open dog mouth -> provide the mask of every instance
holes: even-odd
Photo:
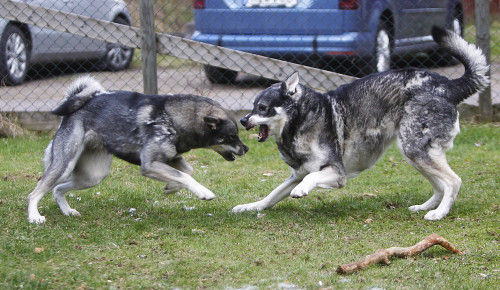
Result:
[[[266,124],[261,124],[259,128],[258,142],[262,142],[267,141],[265,140],[269,137],[270,131],[269,126],[265,125]]]
[[[225,153],[220,153],[220,154],[225,160],[230,161],[235,161],[235,159],[236,159],[234,154],[229,152],[223,152]]]
[[[242,156],[248,151],[248,147],[246,145],[242,144],[240,145],[242,146],[237,146],[236,148],[230,149],[220,147],[216,148],[212,147],[216,152],[222,156],[225,160],[230,161],[234,161],[236,158],[236,156]]]

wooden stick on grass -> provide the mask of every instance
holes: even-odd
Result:
[[[349,264],[339,266],[336,271],[339,274],[351,274],[361,270],[373,264],[380,263],[390,264],[389,258],[394,257],[405,258],[417,255],[435,245],[440,245],[449,251],[459,254],[463,253],[444,238],[437,234],[433,233],[420,242],[413,246],[409,247],[393,247],[379,250],[363,259]]]

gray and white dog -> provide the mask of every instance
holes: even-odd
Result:
[[[459,192],[462,180],[450,169],[444,152],[452,147],[454,138],[459,132],[458,113],[456,107],[461,101],[482,90],[490,83],[486,76],[487,66],[485,57],[480,50],[453,32],[434,27],[432,33],[434,40],[446,51],[462,62],[466,70],[462,77],[452,80],[424,69],[410,68],[389,71],[365,77],[326,93],[319,93],[300,84],[298,74],[291,75],[285,82],[270,86],[256,97],[253,110],[240,121],[248,129],[260,125],[259,141],[263,142],[270,136],[274,137],[282,159],[291,167],[292,175],[262,200],[234,207],[233,212],[253,210],[259,211],[271,207],[289,195],[295,198],[307,196],[314,187],[327,188],[339,188],[344,186],[347,180],[356,176],[373,165],[395,139],[407,162],[417,169],[433,185],[434,195],[423,204],[409,207],[410,211],[431,210],[423,217],[428,220],[439,220],[448,214]]]
[[[193,169],[180,155],[194,148],[211,148],[230,162],[235,159],[234,155],[243,156],[249,149],[239,138],[237,123],[230,113],[213,100],[193,95],[145,95],[133,92],[119,91],[107,92],[98,81],[90,77],[84,77],[76,80],[70,87],[65,101],[52,112],[63,117],[59,129],[45,151],[43,176],[34,190],[28,197],[28,220],[32,223],[44,223],[45,217],[40,215],[37,206],[41,198],[52,189],[54,198],[64,215],[79,216],[79,212],[70,207],[64,196],[69,190],[80,190],[97,185],[109,174],[112,155],[141,166],[142,175],[167,183],[165,193],[172,193],[186,187],[198,198],[211,201],[215,195],[191,177]]]

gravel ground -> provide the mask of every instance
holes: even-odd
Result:
[[[103,83],[104,87],[113,90],[120,90],[143,91],[142,82],[142,75],[140,69],[130,69],[122,72],[87,72],[76,74],[55,76],[42,79],[33,78],[22,85],[15,87],[0,87],[0,111],[8,112],[13,111],[44,112],[52,110],[62,99],[67,87],[79,74],[91,74]],[[247,75],[240,76],[234,85],[213,85],[207,81],[200,65],[173,69],[159,69],[158,85],[160,94],[174,93],[197,94],[212,98],[220,102],[223,106],[232,110],[250,110],[254,98],[262,89],[268,86],[270,82]],[[491,70],[492,74],[492,92],[493,104],[500,104],[500,63],[494,63]],[[463,72],[462,64],[448,67],[431,68],[431,70],[452,78],[460,77]],[[475,95],[465,101],[466,104],[477,106],[479,96]]]

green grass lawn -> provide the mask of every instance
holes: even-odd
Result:
[[[272,140],[262,144],[249,136],[256,131],[242,132],[244,141],[250,148],[249,153],[233,162],[226,162],[217,154],[207,150],[192,151],[184,156],[195,168],[195,178],[216,193],[217,199],[210,201],[199,201],[185,190],[173,195],[164,195],[162,183],[140,176],[138,167],[114,159],[110,176],[100,186],[66,195],[69,203],[83,215],[79,218],[63,216],[49,193],[40,203],[40,212],[48,218],[45,225],[28,224],[26,213],[26,197],[33,189],[43,169],[41,161],[43,150],[51,138],[50,134],[35,134],[15,139],[0,139],[0,288],[50,289],[143,288],[291,289],[344,289],[495,289],[500,283],[500,204],[498,178],[500,174],[499,127],[492,125],[464,125],[448,157],[450,164],[463,181],[461,191],[450,215],[439,221],[423,221],[424,212],[414,213],[407,211],[408,206],[424,202],[433,194],[430,184],[403,160],[394,145],[374,168],[349,181],[346,187],[338,190],[315,190],[305,199],[288,199],[263,212],[230,213],[233,206],[261,199],[289,176],[289,170],[279,158],[277,148]],[[374,266],[350,276],[341,276],[335,273],[337,266],[360,259],[381,248],[413,245],[432,233],[438,233],[466,253],[462,255],[453,254],[440,247],[434,247],[413,259],[394,259],[390,266]]]

